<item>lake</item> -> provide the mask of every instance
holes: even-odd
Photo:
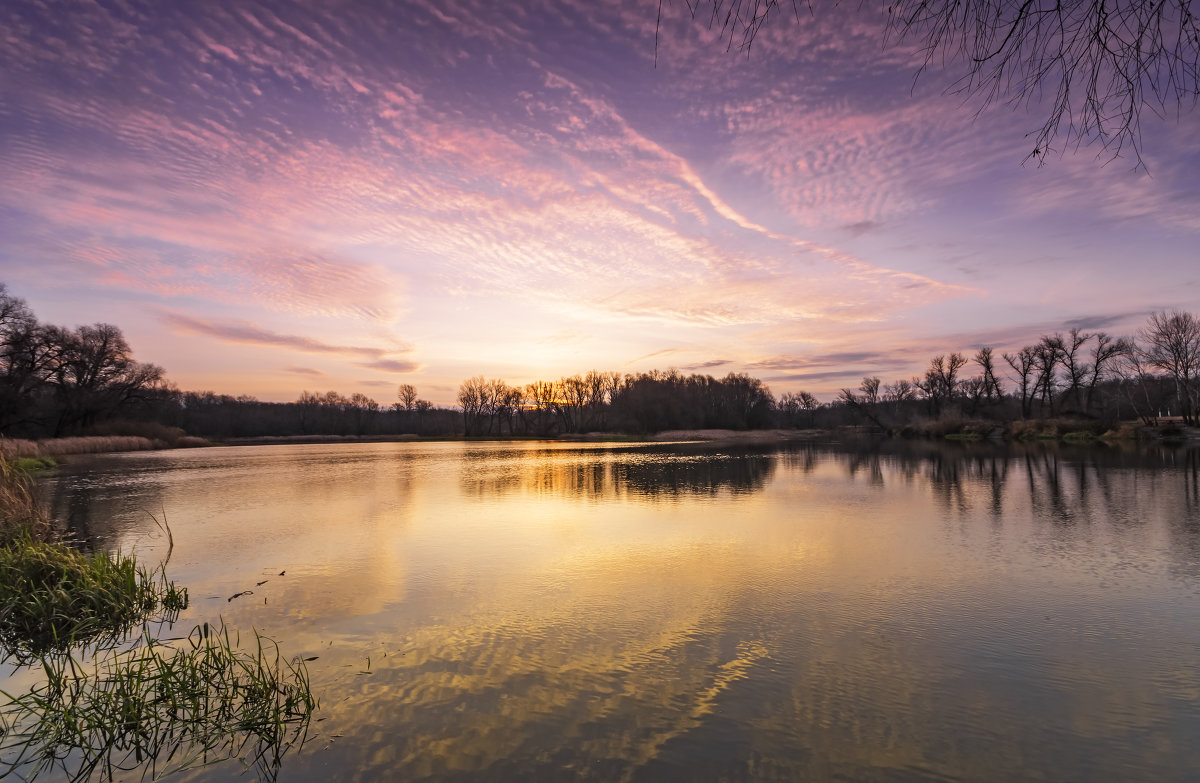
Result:
[[[446,442],[235,447],[77,457],[41,480],[55,518],[92,542],[158,563],[168,544],[150,515],[167,518],[175,539],[168,575],[191,591],[192,603],[176,628],[221,618],[247,636],[254,627],[308,663],[320,707],[314,740],[285,758],[281,781],[1191,781],[1200,776],[1200,455],[1195,450],[931,443],[734,445],[526,442]],[[242,771],[231,762],[188,774],[185,779],[226,781]]]

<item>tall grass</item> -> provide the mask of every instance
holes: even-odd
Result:
[[[0,546],[22,531],[37,538],[48,535],[50,528],[48,519],[42,508],[36,502],[32,482],[27,472],[16,468],[6,460],[0,459]]]
[[[138,436],[84,436],[80,437],[57,438],[38,441],[39,456],[58,456],[74,454],[151,450],[166,448],[170,445],[166,441]]]
[[[16,438],[0,437],[0,461],[6,462],[25,457],[34,458],[41,456],[37,441]]]
[[[143,778],[156,779],[170,773],[236,758],[247,768],[254,767],[262,779],[275,780],[286,752],[305,743],[311,717],[319,702],[312,696],[305,661],[284,659],[276,643],[255,633],[253,648],[245,652],[223,623],[215,628],[207,623],[195,628],[180,647],[168,647],[146,636],[139,647],[99,656],[88,667],[69,656],[44,658],[45,682],[20,695],[3,694],[10,702],[0,713],[0,778],[14,772],[26,781],[59,769],[70,781],[106,780],[140,769]]]

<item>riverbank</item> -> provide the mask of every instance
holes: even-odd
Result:
[[[813,440],[829,437],[829,430],[794,430],[782,429],[760,430],[695,429],[691,430],[671,430],[649,435],[636,435],[625,433],[597,432],[541,436],[527,435],[449,436],[444,435],[424,436],[409,434],[375,436],[341,436],[323,435],[273,436],[229,439],[213,445],[243,446],[249,445],[402,442],[433,442],[550,441],[595,443],[602,442],[658,443],[663,442],[726,442],[762,443],[790,440]]]
[[[750,443],[764,443],[784,441],[825,439],[831,435],[830,431],[813,429],[809,430],[781,429],[759,430],[698,429],[696,430],[670,430],[647,436],[644,440],[652,442],[667,442],[690,441]]]
[[[233,438],[217,441],[186,435],[168,439],[137,436],[89,436],[36,440],[17,439],[0,437],[0,460],[53,460],[70,455],[223,446],[428,442],[547,441],[598,443],[603,442],[654,443],[673,442],[695,442],[760,444],[790,441],[811,441],[843,438],[888,437],[884,433],[864,427],[843,427],[835,430],[819,429],[781,429],[747,430],[707,429],[669,430],[649,435],[597,432],[543,436],[519,435],[496,435],[484,436],[395,434],[385,435],[300,435]],[[1013,442],[1054,441],[1079,444],[1138,440],[1200,442],[1200,428],[1187,427],[1175,422],[1162,422],[1158,427],[1126,422],[1114,428],[1100,429],[1092,422],[1061,420],[1028,420],[999,424],[992,422],[928,422],[891,432],[889,436],[904,439]]]

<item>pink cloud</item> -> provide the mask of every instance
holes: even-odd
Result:
[[[352,346],[331,344],[315,338],[277,333],[248,322],[223,322],[164,311],[159,318],[177,333],[208,336],[228,343],[282,348],[307,353],[366,358],[375,363],[390,364],[398,361],[385,358],[392,354],[412,352],[412,346],[398,342],[386,348],[367,346]]]

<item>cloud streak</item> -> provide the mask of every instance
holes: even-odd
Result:
[[[314,338],[278,333],[247,322],[220,322],[174,313],[166,312],[160,314],[160,320],[177,333],[210,337],[227,343],[287,349],[310,354],[365,358],[374,360],[369,364],[385,366],[400,363],[384,358],[394,354],[412,352],[412,345],[401,344],[388,348],[331,344]]]

